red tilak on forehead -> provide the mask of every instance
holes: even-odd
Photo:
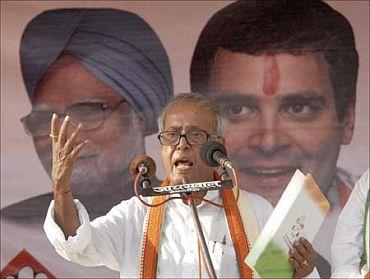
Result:
[[[268,54],[265,56],[264,65],[264,75],[263,92],[267,95],[273,95],[277,92],[279,83],[280,81],[280,74],[277,62],[274,54]]]

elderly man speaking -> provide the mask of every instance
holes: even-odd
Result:
[[[80,152],[89,145],[88,141],[77,143],[83,126],[79,126],[70,136],[67,131],[71,121],[67,115],[60,129],[56,125],[58,119],[55,114],[52,119],[50,136],[53,148],[52,184],[54,196],[48,211],[44,226],[47,236],[59,254],[69,260],[88,266],[104,265],[120,272],[120,277],[134,277],[151,278],[155,277],[184,278],[207,277],[207,269],[202,261],[197,237],[186,200],[180,196],[156,207],[147,207],[136,197],[123,201],[111,209],[109,213],[90,222],[87,211],[80,201],[73,199],[73,189],[69,183],[74,163]],[[233,189],[224,189],[219,191],[197,192],[195,199],[217,277],[238,278],[236,277],[251,278],[255,276],[251,269],[243,262],[259,230],[264,226],[272,210],[271,205],[260,196],[242,191],[239,195],[234,196]],[[215,177],[214,169],[202,162],[199,150],[203,144],[212,139],[223,143],[227,120],[219,108],[202,95],[190,93],[177,95],[165,108],[159,118],[160,133],[158,137],[161,146],[163,163],[167,179],[162,185],[172,185],[181,184],[185,175],[189,183],[213,181]],[[295,269],[295,278],[307,276],[313,271],[315,264],[315,253],[311,245],[302,238],[291,251],[291,264]],[[146,198],[146,203],[158,205],[159,199]]]

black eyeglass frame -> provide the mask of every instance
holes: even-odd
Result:
[[[128,102],[124,99],[121,100],[117,102],[113,103],[111,103],[87,102],[75,104],[67,108],[64,112],[60,113],[55,112],[51,111],[43,111],[46,112],[50,112],[52,116],[53,112],[54,113],[58,115],[58,117],[64,117],[68,115],[68,111],[73,107],[87,104],[99,104],[103,112],[103,115],[102,120],[99,121],[101,122],[98,126],[91,128],[87,128],[83,126],[81,130],[84,131],[89,131],[97,129],[103,126],[106,120],[112,112],[116,110],[122,103],[126,103]],[[26,134],[32,137],[43,137],[49,135],[50,131],[42,135],[34,135],[27,126],[27,121],[31,116],[34,113],[38,113],[32,110],[29,114],[21,118],[20,121],[21,121]],[[74,123],[72,118],[71,117],[70,122],[70,123],[72,127],[77,128],[77,127],[79,123]],[[50,119],[50,124],[51,122],[51,117]],[[109,111],[110,113],[106,112]]]
[[[182,137],[184,137],[188,144],[192,146],[197,145],[201,145],[208,141],[210,137],[219,137],[219,136],[212,134],[211,134],[204,130],[195,130],[184,134],[179,133],[181,132],[175,131],[163,131],[159,133],[157,137],[161,145],[166,146],[175,146],[179,144],[181,140]],[[206,134],[206,139],[204,143],[197,144],[193,144],[189,143],[189,141],[187,137],[190,132],[202,132]],[[176,144],[167,145],[162,143],[162,137],[163,133],[167,133],[168,132],[177,133],[178,135],[178,139]]]

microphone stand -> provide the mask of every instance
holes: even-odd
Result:
[[[229,173],[228,173],[227,169],[223,167],[219,167],[217,170],[217,172],[219,175],[221,179],[221,181],[225,181],[229,179],[230,179]]]
[[[217,278],[211,259],[207,245],[205,239],[201,225],[196,205],[195,206],[194,198],[193,194],[189,193],[186,193],[187,199],[188,199],[188,203],[194,224],[197,232],[198,238],[200,242],[203,255],[207,266],[209,271],[212,278]],[[187,184],[188,183],[186,177],[183,177],[183,184]]]

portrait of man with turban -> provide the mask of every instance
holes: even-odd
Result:
[[[93,218],[107,213],[110,208],[120,202],[133,196],[133,179],[129,173],[129,164],[134,157],[145,153],[144,137],[157,132],[156,118],[173,94],[172,76],[168,56],[160,40],[152,28],[144,20],[134,13],[113,9],[82,9],[63,9],[47,10],[31,20],[24,30],[20,45],[20,60],[22,75],[27,93],[32,106],[32,111],[21,119],[26,133],[31,136],[38,156],[44,169],[50,177],[52,159],[50,139],[50,119],[55,112],[61,121],[68,114],[71,126],[75,128],[81,123],[82,129],[80,136],[81,141],[89,139],[87,146],[77,159],[70,186],[75,196],[86,204]],[[66,262],[58,261],[55,252],[47,245],[42,245],[42,241],[47,238],[42,234],[42,222],[48,206],[54,195],[50,192],[7,206],[1,210],[3,245],[6,252],[23,248],[40,259],[42,263],[58,276],[68,276],[69,272],[75,277],[85,273],[86,269],[71,263],[71,268],[67,267]],[[97,269],[88,269],[91,275],[113,277],[112,273],[101,269],[102,273]],[[34,239],[21,239],[31,229],[39,230]],[[47,260],[49,254],[50,262],[49,266]]]

